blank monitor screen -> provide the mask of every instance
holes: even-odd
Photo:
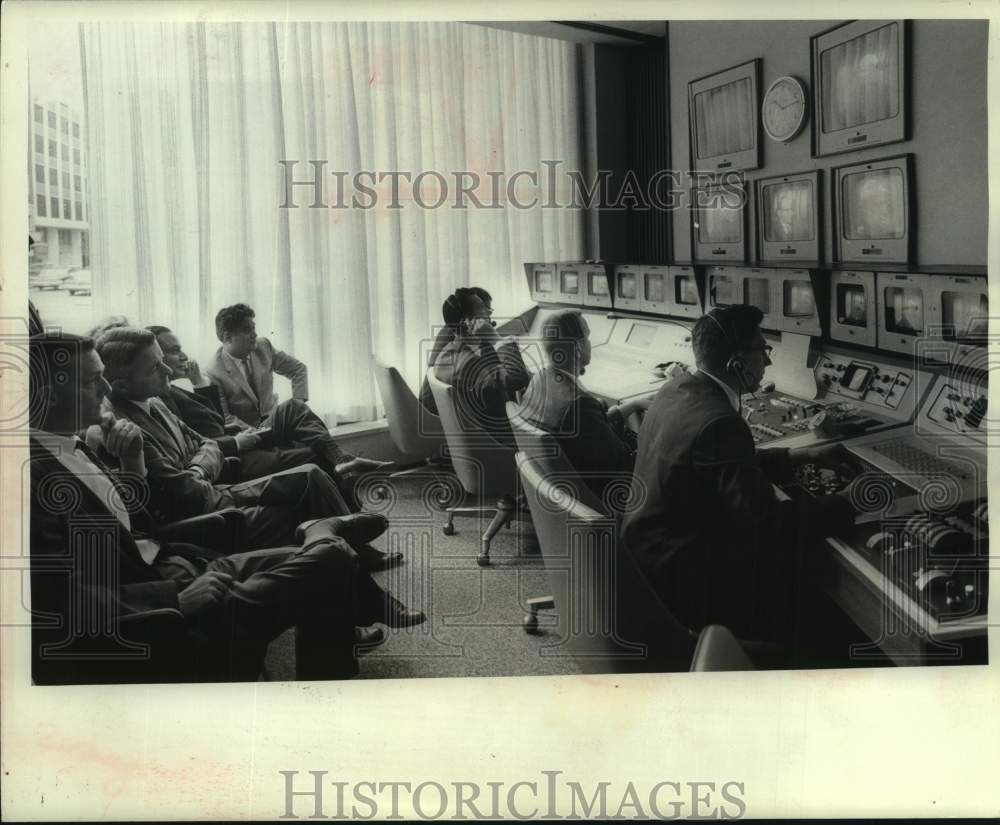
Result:
[[[742,78],[733,82],[718,86],[694,96],[697,143],[697,158],[709,158],[739,152],[754,147],[757,111],[750,78]]]
[[[645,300],[653,302],[663,302],[665,299],[665,292],[664,275],[660,273],[647,273],[645,276],[645,285],[644,290],[645,296]]]
[[[988,299],[986,295],[963,292],[943,291],[941,298],[941,308],[944,337],[955,340],[982,340],[987,333]]]
[[[841,182],[842,190],[842,220],[844,237],[851,240],[880,240],[903,239],[906,234],[906,222],[905,183],[903,171],[897,167],[859,172],[845,175]]]
[[[816,310],[811,282],[786,280],[783,285],[784,313],[785,317],[793,318],[798,317],[810,317],[814,315]]]
[[[767,242],[799,242],[812,240],[814,236],[813,192],[812,182],[808,180],[801,180],[768,185],[763,188],[764,237]]]
[[[742,236],[742,213],[740,208],[727,207],[722,198],[716,200],[714,206],[700,209],[698,213],[699,217],[698,236],[700,243],[711,244],[740,243]]]
[[[548,293],[552,292],[553,286],[552,272],[535,272],[535,290],[540,293]]]
[[[698,305],[698,300],[697,286],[693,276],[687,275],[683,275],[675,277],[675,302],[679,305]]]
[[[609,294],[608,290],[607,279],[603,273],[593,272],[589,276],[589,293],[593,296],[606,296]]]
[[[728,276],[716,275],[711,278],[710,297],[711,303],[713,307],[726,307],[738,303],[735,280]]]
[[[770,282],[764,278],[744,278],[744,303],[758,308],[766,315],[770,313]]]
[[[637,296],[636,277],[635,273],[627,273],[618,273],[617,294],[619,298],[628,299],[635,299]]]
[[[863,328],[867,326],[868,315],[867,310],[866,292],[862,285],[852,284],[838,284],[837,289],[836,300],[837,304],[836,309],[837,323],[842,324],[856,326]]]
[[[577,272],[571,271],[567,271],[562,273],[561,274],[561,289],[562,293],[575,294],[579,292],[579,277]]]
[[[899,112],[899,55],[898,40],[901,34],[898,24],[892,23],[830,48],[821,54],[822,103],[821,124],[823,132],[828,133],[894,118]]]
[[[921,289],[897,287],[887,287],[884,292],[885,304],[885,325],[888,332],[910,335],[922,333],[924,324],[923,301]]]

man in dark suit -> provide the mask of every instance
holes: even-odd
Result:
[[[103,376],[103,365],[92,340],[69,335],[37,336],[30,343],[33,400],[30,406],[31,492],[30,530],[33,679],[40,684],[95,682],[225,680],[256,679],[267,642],[292,625],[297,626],[297,676],[306,679],[346,678],[356,674],[355,641],[378,642],[382,632],[355,634],[355,557],[348,540],[364,540],[385,526],[378,517],[356,516],[301,525],[302,545],[225,556],[191,545],[176,546],[138,531],[137,521],[147,496],[142,433],[134,423],[102,417],[101,403],[110,388]],[[121,619],[163,609],[180,620],[156,634],[146,652],[123,636]],[[77,431],[101,421],[104,450],[119,461],[124,475],[116,476],[76,436]]]
[[[622,534],[624,548],[666,607],[682,624],[696,632],[712,622],[727,625],[740,637],[777,641],[788,622],[788,599],[793,592],[801,548],[815,539],[854,526],[849,491],[805,501],[779,501],[772,485],[787,476],[795,463],[807,462],[844,469],[847,453],[839,446],[807,448],[790,453],[787,449],[756,449],[749,427],[741,414],[741,394],[757,390],[769,363],[768,347],[760,331],[761,311],[754,306],[742,305],[714,311],[698,320],[691,335],[698,372],[679,377],[659,391],[640,428],[632,495],[641,504],[625,516]]]

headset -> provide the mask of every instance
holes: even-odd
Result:
[[[730,349],[730,355],[725,367],[726,372],[734,375],[740,386],[745,391],[751,391],[752,383],[747,378],[748,368],[744,359],[739,353],[734,337],[730,333],[716,315],[723,312],[716,308],[706,314],[720,330]]]

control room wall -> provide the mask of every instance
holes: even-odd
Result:
[[[916,264],[986,266],[988,209],[987,186],[987,22],[972,20],[917,20],[912,22],[910,87],[911,139],[907,141],[820,158],[810,158],[811,118],[802,132],[786,145],[771,140],[761,131],[761,168],[747,173],[748,193],[752,195],[752,181],[773,175],[823,169],[823,262],[831,262],[830,170],[839,165],[907,153],[914,154],[916,205]],[[759,97],[778,76],[793,75],[810,84],[810,37],[836,25],[836,21],[671,21],[668,28],[668,80],[670,93],[671,159],[674,170],[690,169],[687,82],[755,58],[762,58]],[[690,213],[683,208],[673,214],[674,261],[691,260]],[[750,248],[755,248],[754,208],[749,209],[748,225]]]

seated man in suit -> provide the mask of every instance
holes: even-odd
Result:
[[[492,306],[473,294],[469,299],[470,321],[462,320],[457,327],[455,337],[442,348],[434,362],[433,371],[437,379],[454,387],[458,414],[470,429],[477,429],[489,435],[497,444],[512,449],[516,447],[506,413],[506,403],[515,399],[515,394],[527,387],[531,377],[523,362],[517,342],[513,339],[501,340],[491,320]]]
[[[443,327],[438,333],[428,355],[427,367],[432,368],[440,352],[457,337],[463,323],[469,323],[479,314],[492,312],[491,295],[484,289],[477,287],[467,288],[463,287],[458,289],[444,301],[442,307]],[[419,400],[424,409],[438,416],[437,406],[428,382],[425,376],[419,395]]]
[[[349,542],[368,540],[385,527],[383,518],[365,515],[303,524],[298,533],[302,544],[224,556],[194,545],[175,545],[138,531],[143,512],[145,466],[142,432],[133,422],[103,418],[103,448],[120,463],[123,475],[114,474],[75,436],[81,429],[101,421],[101,403],[110,388],[92,340],[71,335],[36,335],[29,346],[32,375],[43,379],[31,386],[30,534],[33,678],[38,684],[141,681],[256,680],[267,643],[288,627],[296,626],[297,676],[303,679],[348,678],[356,674],[355,644],[380,642],[384,632],[354,630],[358,615],[367,625],[376,619],[359,609],[356,561]],[[183,619],[153,635],[151,657],[125,638],[129,632],[119,619],[166,608],[179,611]]]
[[[698,372],[680,377],[660,389],[640,428],[632,497],[641,503],[624,517],[622,545],[666,608],[686,627],[696,632],[710,623],[725,624],[739,637],[780,643],[789,625],[789,599],[794,596],[802,548],[820,537],[854,527],[850,490],[805,501],[778,501],[772,483],[787,477],[794,463],[807,462],[844,469],[848,455],[838,444],[791,451],[779,448],[756,450],[750,428],[741,414],[741,393],[757,391],[769,362],[768,347],[759,328],[763,315],[755,306],[743,305],[714,310],[696,322],[691,336]]]
[[[590,330],[586,320],[578,310],[559,311],[547,318],[542,327],[542,343],[551,363],[533,376],[522,400],[519,412],[524,421],[555,435],[566,457],[597,496],[602,499],[615,481],[630,481],[634,460],[634,443],[626,423],[631,413],[648,408],[649,400],[628,402],[611,408],[581,388],[577,380],[591,360]]]

